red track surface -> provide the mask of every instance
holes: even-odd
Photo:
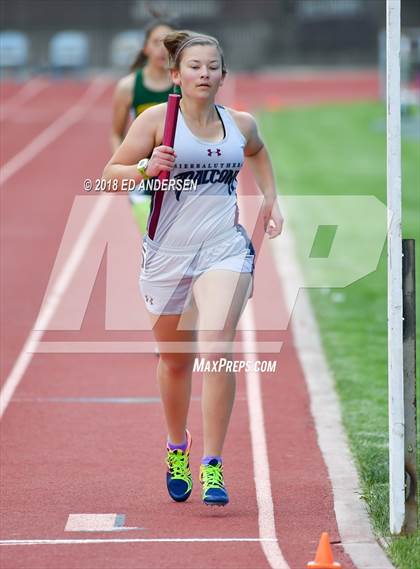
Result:
[[[189,425],[194,437],[192,463],[196,486],[191,498],[185,505],[169,501],[164,482],[164,423],[155,378],[156,356],[148,354],[35,354],[2,419],[2,513],[1,539],[152,538],[234,537],[259,538],[259,531],[244,375],[239,375],[237,397],[224,453],[226,478],[232,502],[226,509],[214,511],[201,505],[197,475],[201,451],[200,377],[195,377]],[[80,120],[8,180],[1,192],[2,206],[2,351],[1,376],[4,383],[36,319],[74,197],[83,193],[83,179],[98,177],[108,157],[108,135],[112,85]],[[261,382],[276,529],[279,545],[291,569],[302,569],[313,558],[321,531],[328,531],[333,542],[339,541],[327,471],[318,447],[305,384],[289,331],[259,331],[258,340],[284,341],[275,374],[263,374]],[[201,543],[107,543],[60,545],[0,546],[1,569],[125,569],[186,567],[261,568],[270,567],[259,542]],[[86,83],[52,83],[7,121],[7,144],[2,159],[3,164],[80,98]],[[114,333],[104,330],[105,265],[103,261],[81,332],[47,332],[47,340],[116,339],[151,338],[150,333]],[[125,513],[125,526],[145,528],[116,532],[64,532],[67,519],[71,513]],[[282,302],[282,288],[269,257],[261,256],[257,266],[257,284]],[[118,398],[153,397],[147,403],[85,402],[68,400],[85,397]],[[347,569],[355,569],[338,544],[333,546],[335,557]],[[248,85],[246,105],[254,105],[249,81],[238,79],[239,88]],[[256,300],[256,318],[271,307],[267,303]],[[17,89],[8,83],[1,88],[6,97],[12,97]],[[271,94],[276,93],[274,78],[269,78]],[[254,193],[253,187],[245,187],[244,193]],[[331,93],[328,81],[323,96]]]
[[[250,104],[257,107],[279,108],[278,107],[361,100],[377,99],[379,95],[379,75],[370,71],[346,72],[338,72],[320,73],[279,76],[275,74],[262,74],[257,77],[250,75],[242,74],[238,76],[236,84],[236,99],[238,107],[248,109]]]
[[[13,81],[2,81],[0,84],[0,97],[2,104],[4,104],[12,100],[13,97],[22,89],[23,85]]]

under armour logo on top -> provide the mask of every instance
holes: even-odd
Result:
[[[150,303],[148,304],[153,305],[153,299],[154,301],[153,297],[149,296],[150,295],[145,295],[145,299],[146,303]]]
[[[207,148],[208,156],[212,156],[213,153],[215,153],[218,155],[216,156],[221,156],[221,150],[219,149],[215,149],[217,150],[213,151],[209,148],[208,150]]]

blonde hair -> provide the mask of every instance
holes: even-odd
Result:
[[[164,37],[164,45],[169,53],[171,70],[179,70],[181,55],[184,49],[196,45],[212,45],[217,48],[221,59],[222,75],[226,75],[227,70],[222,49],[217,39],[212,36],[201,34],[187,30],[173,31]]]

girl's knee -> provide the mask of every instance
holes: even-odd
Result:
[[[225,330],[219,331],[207,331],[200,333],[199,340],[199,350],[202,355],[207,353],[211,358],[231,357],[233,350],[233,342],[235,334],[235,331]]]
[[[160,365],[164,366],[166,370],[172,373],[189,373],[193,366],[194,360],[194,356],[190,354],[170,354],[160,353]]]

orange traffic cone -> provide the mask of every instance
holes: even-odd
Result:
[[[307,565],[307,569],[341,569],[342,567],[340,563],[334,561],[329,539],[329,536],[327,532],[323,532],[321,536],[317,550],[316,555],[315,561],[309,562]]]

